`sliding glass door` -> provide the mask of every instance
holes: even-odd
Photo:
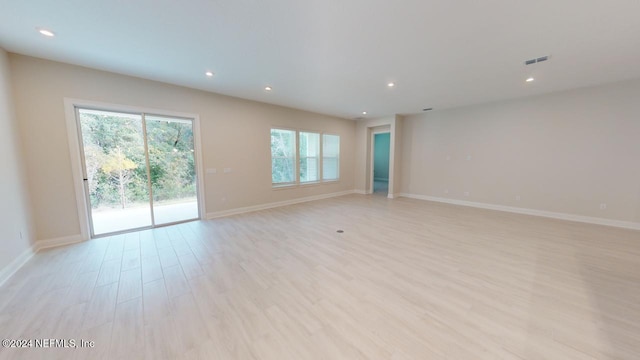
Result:
[[[90,217],[91,235],[95,236],[191,220],[199,218],[193,132],[193,120],[159,116],[77,108],[76,112],[81,138],[81,151],[85,189]]]
[[[153,211],[156,224],[166,224],[198,218],[197,188],[195,164],[192,120],[146,115],[146,128],[153,201]]]

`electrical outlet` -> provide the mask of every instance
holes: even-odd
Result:
[[[472,157],[471,155],[467,155],[466,160],[469,161],[473,158]]]
[[[602,210],[606,210],[607,208],[607,204],[605,203],[601,203],[600,205],[600,209]]]
[[[232,171],[232,169],[230,168],[224,168],[224,173],[231,173]]]
[[[449,155],[447,155],[446,158],[447,161],[451,160],[451,156]]]
[[[207,174],[215,174],[217,173],[217,169],[215,168],[207,168],[206,171]]]
[[[449,192],[448,188],[447,190],[446,188],[444,191],[445,194],[448,194]]]
[[[521,196],[520,195],[516,195],[515,199],[516,201],[520,201],[521,200]]]
[[[467,191],[466,191],[463,193],[465,194],[463,195],[468,197],[470,193]]]

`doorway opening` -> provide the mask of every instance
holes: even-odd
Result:
[[[389,169],[390,147],[390,133],[374,133],[373,150],[373,194],[382,194],[387,195],[389,187]]]
[[[76,119],[78,129],[84,188],[89,217],[90,235],[94,237],[200,219],[194,139],[194,119],[143,113],[132,113],[75,107]]]

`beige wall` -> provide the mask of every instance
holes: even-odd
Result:
[[[640,81],[631,81],[528,98],[434,112],[405,117],[403,135],[402,192],[412,194],[510,206],[640,223]],[[607,210],[600,210],[600,203],[607,203]]]
[[[28,195],[26,191],[25,180],[26,178],[22,164],[21,147],[19,141],[17,122],[14,113],[10,82],[10,71],[8,54],[0,48],[0,162],[1,166],[0,187],[0,284],[6,274],[2,270],[8,270],[7,266],[20,256],[31,249],[31,230]]]
[[[635,104],[640,97],[640,81],[635,81],[410,116],[368,120],[358,122],[244,100],[116,74],[12,54],[10,64],[15,110],[19,123],[35,230],[35,239],[48,239],[77,235],[80,231],[70,160],[63,99],[67,97],[132,106],[139,106],[200,115],[204,168],[217,168],[219,173],[204,176],[207,213],[356,189],[364,192],[368,187],[370,127],[389,125],[393,130],[395,183],[390,191],[443,198],[455,199],[627,221],[640,222],[640,108]],[[341,179],[339,183],[272,191],[270,179],[269,129],[272,125],[341,134]],[[1,209],[9,214],[2,239],[15,239],[19,227],[29,234],[29,218],[19,168],[18,144],[11,135],[13,126],[6,54],[2,53],[2,129],[5,163],[16,169],[15,176],[2,177],[7,195],[19,208]],[[29,241],[15,240],[13,254],[25,248]],[[233,173],[223,174],[221,169],[231,167]],[[600,203],[607,203],[607,210],[599,210]]]
[[[29,189],[32,196],[37,240],[78,235],[80,231],[69,153],[63,98],[70,98],[199,114],[201,126],[202,154],[204,168],[216,168],[219,173],[205,175],[205,192],[207,213],[350,190],[354,189],[354,154],[355,122],[348,120],[214,94],[156,82],[18,55],[11,54],[11,66],[16,108],[26,152],[25,160],[29,176]],[[271,186],[270,147],[270,126],[277,126],[335,133],[341,136],[340,182],[282,190],[273,190]],[[231,173],[223,173],[222,168],[233,168]]]

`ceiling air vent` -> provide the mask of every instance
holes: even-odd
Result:
[[[532,59],[527,60],[523,63],[526,65],[530,65],[546,61],[550,58],[549,57],[548,55],[546,56],[544,56]]]

